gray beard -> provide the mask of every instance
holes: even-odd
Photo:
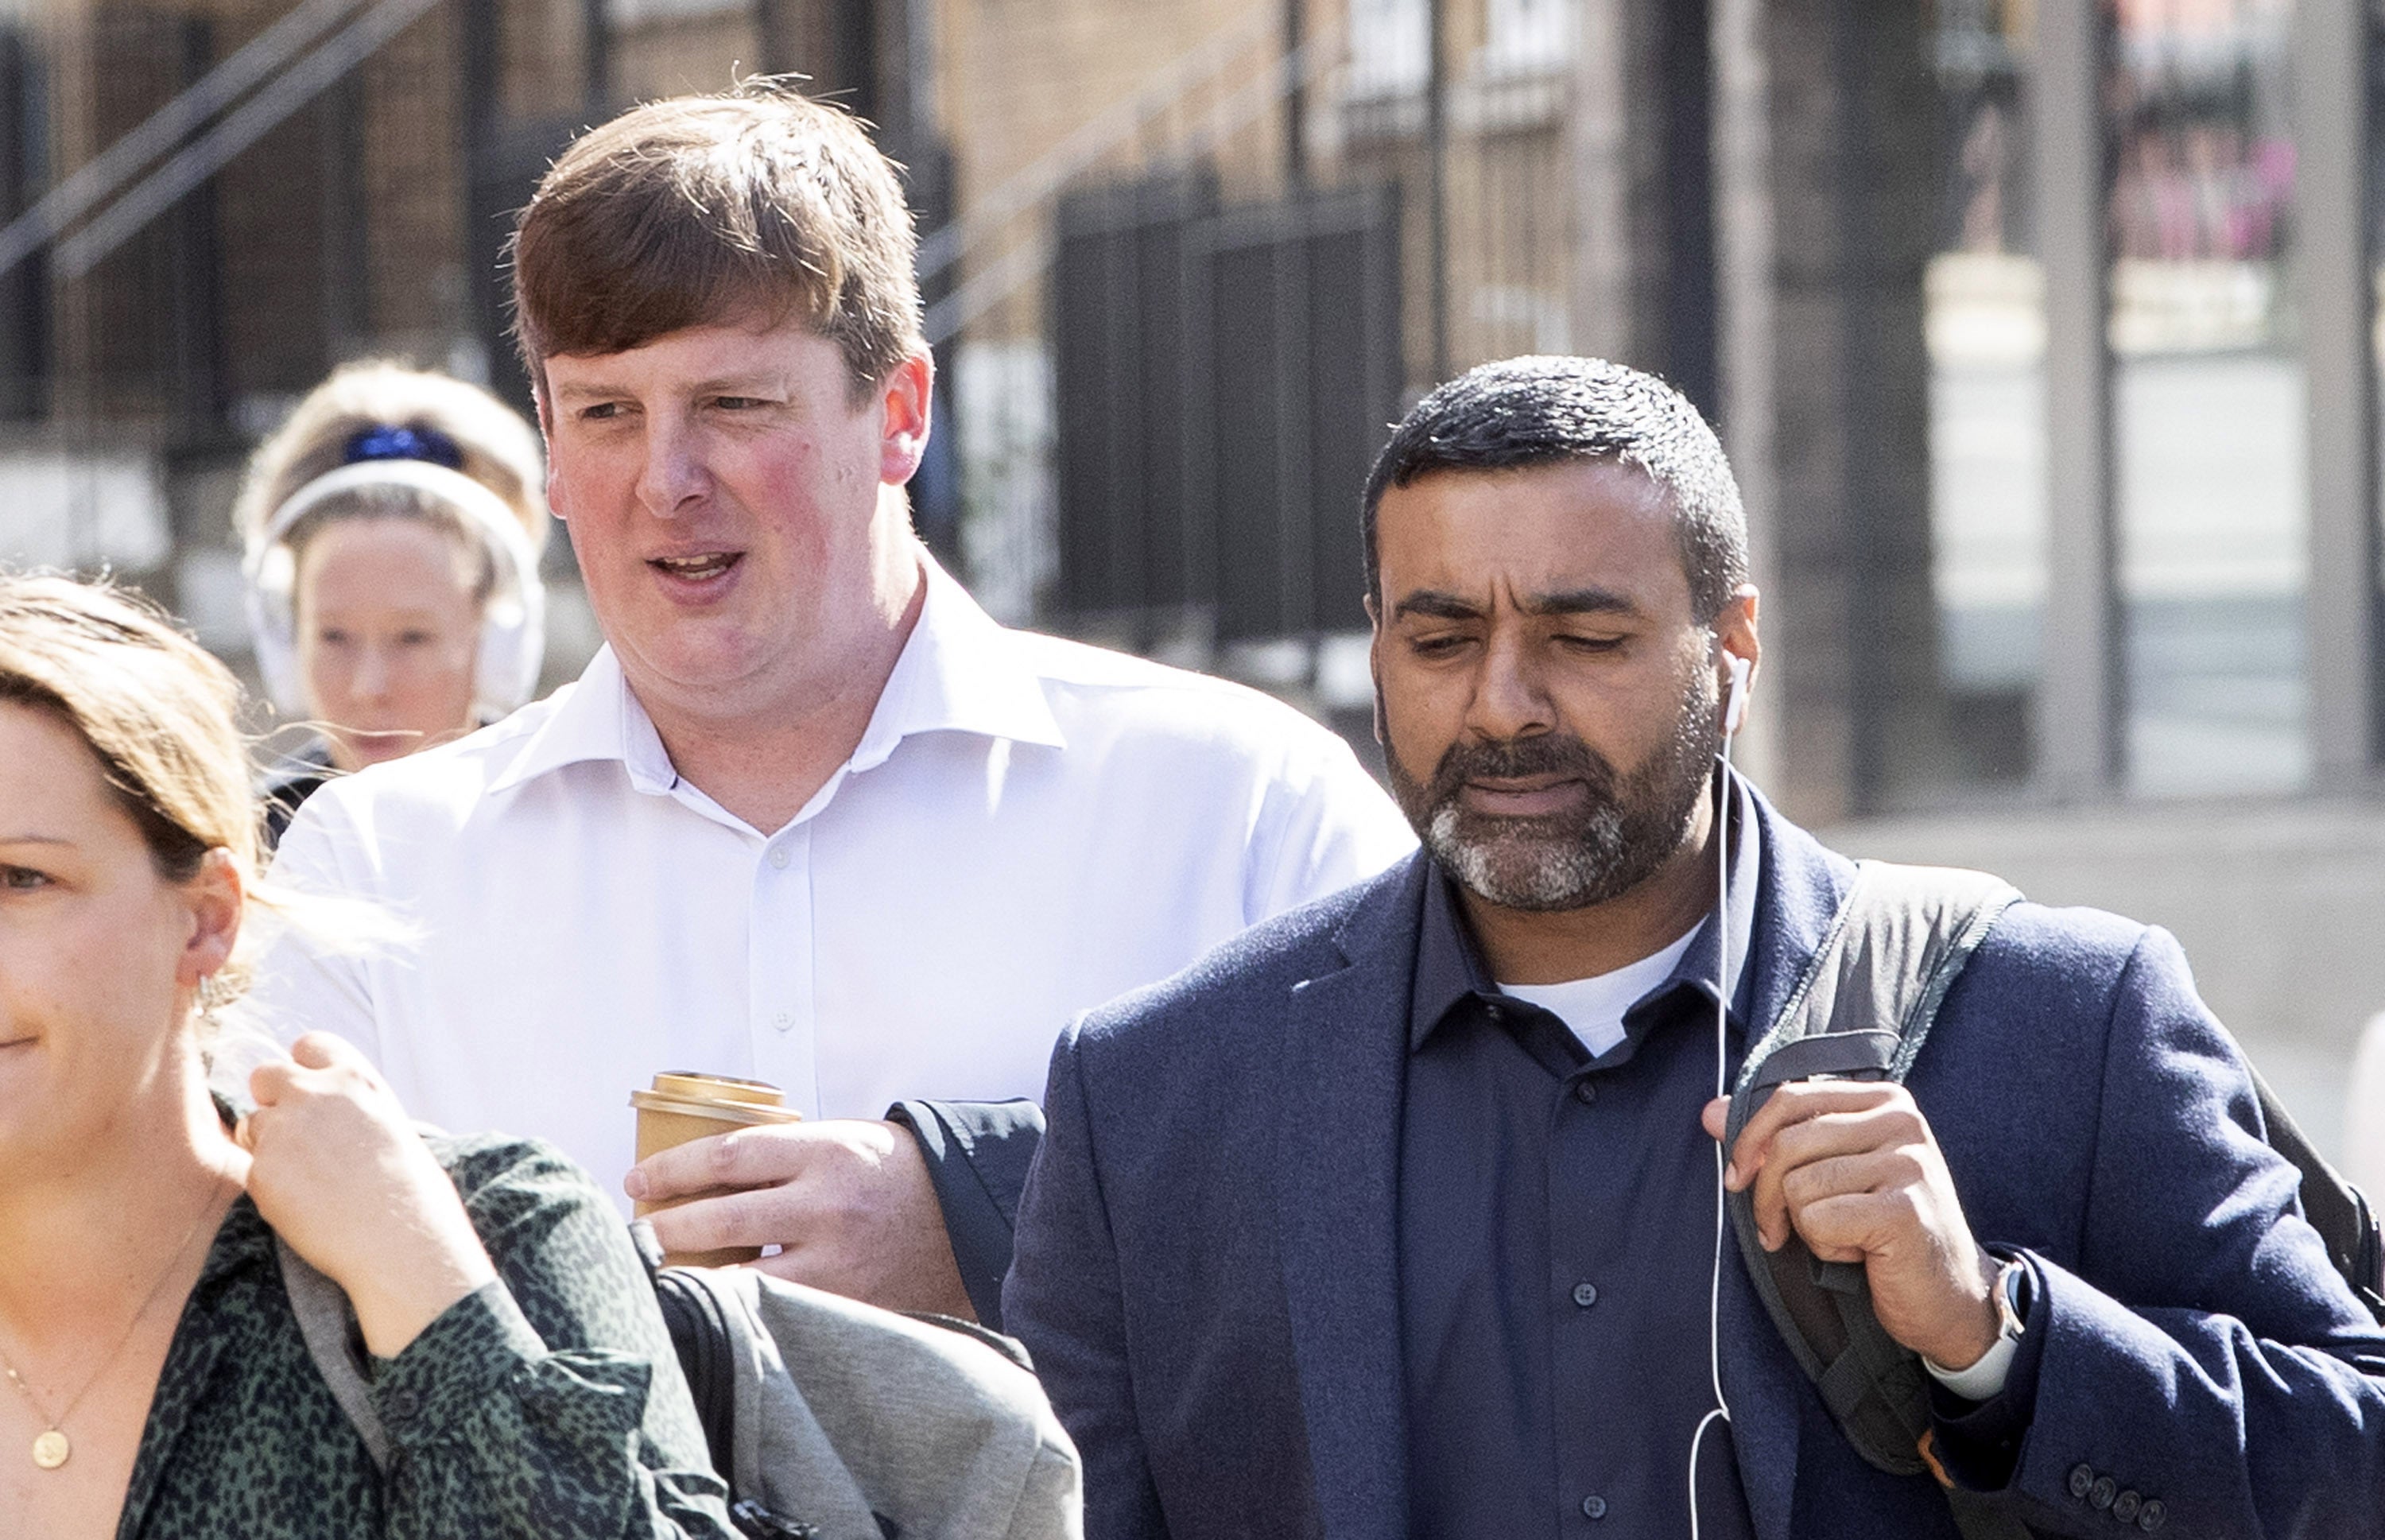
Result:
[[[1624,833],[1620,810],[1610,802],[1596,808],[1580,844],[1570,844],[1505,834],[1469,839],[1462,830],[1460,808],[1452,801],[1435,808],[1421,840],[1432,856],[1466,890],[1500,908],[1534,911],[1566,910],[1601,902],[1620,891],[1616,883]]]
[[[1575,739],[1526,741],[1449,750],[1428,787],[1409,775],[1392,754],[1385,755],[1397,797],[1428,852],[1467,892],[1499,908],[1531,912],[1567,911],[1607,903],[1647,881],[1682,846],[1709,781],[1720,740],[1712,677],[1701,670],[1691,681],[1674,731],[1663,747],[1628,776],[1618,776],[1608,760]],[[1568,768],[1580,770],[1591,790],[1589,808],[1560,817],[1484,819],[1469,815],[1459,801],[1465,773],[1486,765],[1495,773]]]

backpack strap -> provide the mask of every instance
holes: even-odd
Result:
[[[2266,1080],[2247,1061],[2259,1102],[2267,1144],[2297,1169],[2304,1216],[2319,1234],[2335,1267],[2373,1317],[2385,1324],[2385,1241],[2380,1241],[2379,1225],[2362,1192],[2326,1160],[2293,1120]]]
[[[1925,1043],[1948,991],[2019,893],[2003,881],[1979,872],[1863,862],[1824,938],[1780,1011],[1748,1054],[1734,1087],[1724,1143],[1728,1149],[1776,1085],[1817,1077],[1902,1083]],[[1937,1474],[1923,1444],[1930,1430],[1929,1381],[1917,1356],[1890,1336],[1877,1320],[1862,1266],[1820,1262],[1795,1235],[1778,1252],[1766,1252],[1756,1231],[1752,1190],[1728,1196],[1727,1206],[1750,1277],[1783,1337],[1855,1449],[1876,1468],[1899,1475]],[[1956,1501],[1956,1521],[1968,1540],[2028,1534],[2013,1521]]]
[[[308,1263],[277,1233],[275,1244],[284,1286],[308,1353],[334,1399],[361,1439],[376,1469],[387,1472],[393,1458],[393,1445],[372,1403],[352,1307],[340,1285]]]
[[[1724,1142],[1732,1145],[1774,1087],[1792,1081],[1822,1077],[1903,1082],[1933,1027],[1945,995],[2019,893],[2000,880],[1979,872],[1865,862],[1787,1003],[1749,1054],[1737,1082]],[[1917,1356],[1886,1334],[1871,1308],[1867,1276],[1860,1266],[1821,1263],[1794,1234],[1779,1253],[1766,1253],[1754,1227],[1752,1191],[1727,1196],[1728,1208],[1750,1277],[1782,1335],[1848,1439],[1868,1462],[1893,1474],[1940,1474],[1926,1445],[1930,1429],[1928,1380]],[[2385,1243],[2365,1196],[2320,1157],[2260,1074],[2250,1064],[2268,1144],[2298,1170],[2304,1215],[2319,1233],[2336,1267],[2379,1321],[2385,1323]],[[1966,1540],[2026,1540],[2031,1532],[1979,1495],[1945,1484],[1956,1528]]]

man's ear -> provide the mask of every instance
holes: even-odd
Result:
[[[1762,649],[1758,621],[1760,604],[1760,592],[1752,584],[1742,584],[1726,601],[1710,626],[1722,650],[1747,661],[1752,683],[1761,660]]]
[[[566,510],[557,503],[556,495],[557,482],[556,458],[555,452],[555,421],[543,363],[532,371],[531,384],[534,412],[543,452],[543,491],[549,512],[560,521],[568,521]]]
[[[206,853],[197,873],[183,886],[192,920],[191,932],[177,967],[177,982],[191,989],[223,968],[231,958],[241,927],[245,903],[244,885],[230,851],[219,846]]]
[[[1744,727],[1751,705],[1762,652],[1757,622],[1759,593],[1753,585],[1743,584],[1726,600],[1708,627],[1715,644],[1717,697],[1721,705],[1721,732],[1733,736]],[[1734,683],[1733,672],[1743,672],[1743,679]]]
[[[1383,707],[1383,691],[1380,655],[1384,642],[1380,607],[1375,595],[1371,592],[1365,597],[1364,606],[1370,624],[1369,669],[1372,684],[1372,709],[1374,737],[1389,755],[1387,723]]]
[[[881,482],[891,485],[904,485],[916,474],[923,461],[931,425],[933,381],[932,357],[924,351],[906,357],[893,369],[878,388],[882,414],[881,441]]]

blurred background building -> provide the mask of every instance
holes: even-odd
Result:
[[[1425,388],[1474,362],[1525,351],[1599,352],[1664,372],[1721,424],[1754,517],[1768,653],[1751,760],[1785,807],[1856,852],[1996,867],[2041,898],[2115,907],[2180,932],[2215,1004],[2329,1146],[2353,1034],[2385,1001],[2385,853],[2378,426],[2385,0],[0,0],[0,560],[116,570],[150,587],[235,662],[245,651],[227,508],[242,456],[336,361],[378,354],[443,367],[528,399],[506,337],[500,257],[513,210],[570,133],[631,101],[793,70],[869,119],[909,172],[941,379],[938,451],[916,489],[922,531],[996,614],[1235,675],[1289,696],[1364,740],[1368,718],[1355,495],[1389,422]],[[598,642],[559,542],[551,682],[570,676]]]

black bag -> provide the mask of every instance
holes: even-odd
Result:
[[[1814,1077],[1903,1083],[1922,1048],[1949,990],[2019,892],[1983,872],[1864,862],[1816,953],[1777,1017],[1752,1048],[1735,1083],[1724,1145],[1730,1146],[1776,1085]],[[1752,1190],[1729,1196],[1728,1205],[1740,1249],[1759,1297],[1844,1434],[1867,1462],[1896,1475],[1938,1474],[1926,1448],[1930,1424],[1929,1380],[1917,1355],[1894,1341],[1877,1321],[1863,1266],[1820,1262],[1794,1234],[1778,1253],[1764,1250],[1754,1224]],[[2320,1234],[2337,1269],[2380,1321],[2385,1321],[2385,1245],[2364,1196],[2322,1159],[2256,1072],[2254,1077],[2268,1143],[2301,1172],[2304,1215]],[[1958,1528],[1967,1540],[2026,1540],[2027,1529],[1960,1488],[1946,1487]]]

